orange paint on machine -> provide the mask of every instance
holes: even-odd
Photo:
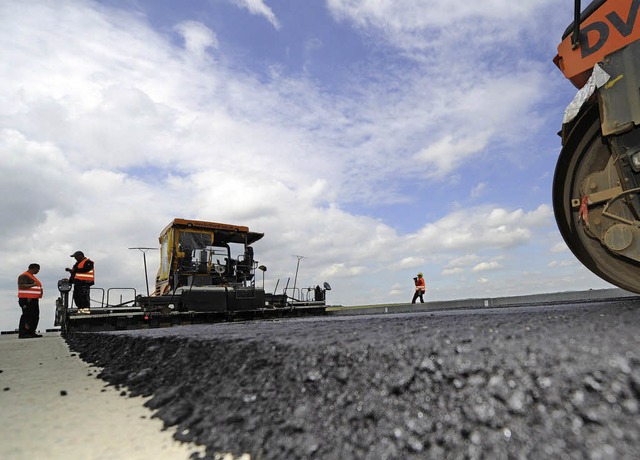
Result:
[[[587,81],[595,64],[601,61],[609,54],[635,41],[640,39],[640,27],[638,17],[640,6],[640,0],[595,0],[582,12],[578,35],[575,30],[575,20],[566,30],[558,47],[558,52],[553,61],[563,73],[577,88],[581,88]]]

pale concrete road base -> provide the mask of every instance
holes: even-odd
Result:
[[[58,333],[46,333],[43,338],[20,339],[15,335],[0,337],[0,431],[2,438],[0,445],[0,459],[188,459],[193,452],[203,453],[204,449],[193,444],[184,444],[172,439],[174,431],[162,430],[162,421],[152,417],[152,412],[143,405],[146,399],[139,397],[133,398],[120,396],[122,390],[106,386],[105,382],[97,378],[98,368],[88,365],[72,353]]]

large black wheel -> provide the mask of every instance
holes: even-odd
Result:
[[[623,289],[640,294],[640,264],[630,259],[618,255],[608,250],[606,246],[588,230],[580,216],[575,200],[582,197],[581,187],[589,175],[603,171],[609,162],[611,153],[608,145],[603,139],[600,127],[598,105],[594,103],[589,107],[582,111],[580,117],[574,124],[567,138],[558,160],[553,181],[553,204],[556,221],[561,234],[569,248],[584,266],[601,278]],[[616,176],[613,180],[620,179]]]

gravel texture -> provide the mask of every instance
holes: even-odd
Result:
[[[153,396],[147,403],[168,426],[178,425],[177,438],[205,445],[208,458],[219,458],[220,453],[249,454],[256,459],[398,459],[429,458],[518,459],[522,458],[613,459],[637,458],[640,451],[640,305],[631,301],[590,304],[368,316],[340,317],[231,323],[104,333],[75,333],[66,338],[70,348],[80,353],[81,358],[104,369],[99,377],[116,386],[126,386],[133,395]]]

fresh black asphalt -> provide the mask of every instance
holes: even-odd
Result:
[[[153,396],[147,403],[168,426],[178,425],[177,437],[205,445],[209,459],[224,453],[250,454],[252,459],[410,459],[439,458],[500,459],[540,458],[611,459],[637,458],[640,447],[640,305],[637,300],[566,305],[388,315],[313,318],[186,326],[145,330],[71,334],[66,341],[84,360],[104,368],[99,377],[118,387],[128,387],[130,395]]]

